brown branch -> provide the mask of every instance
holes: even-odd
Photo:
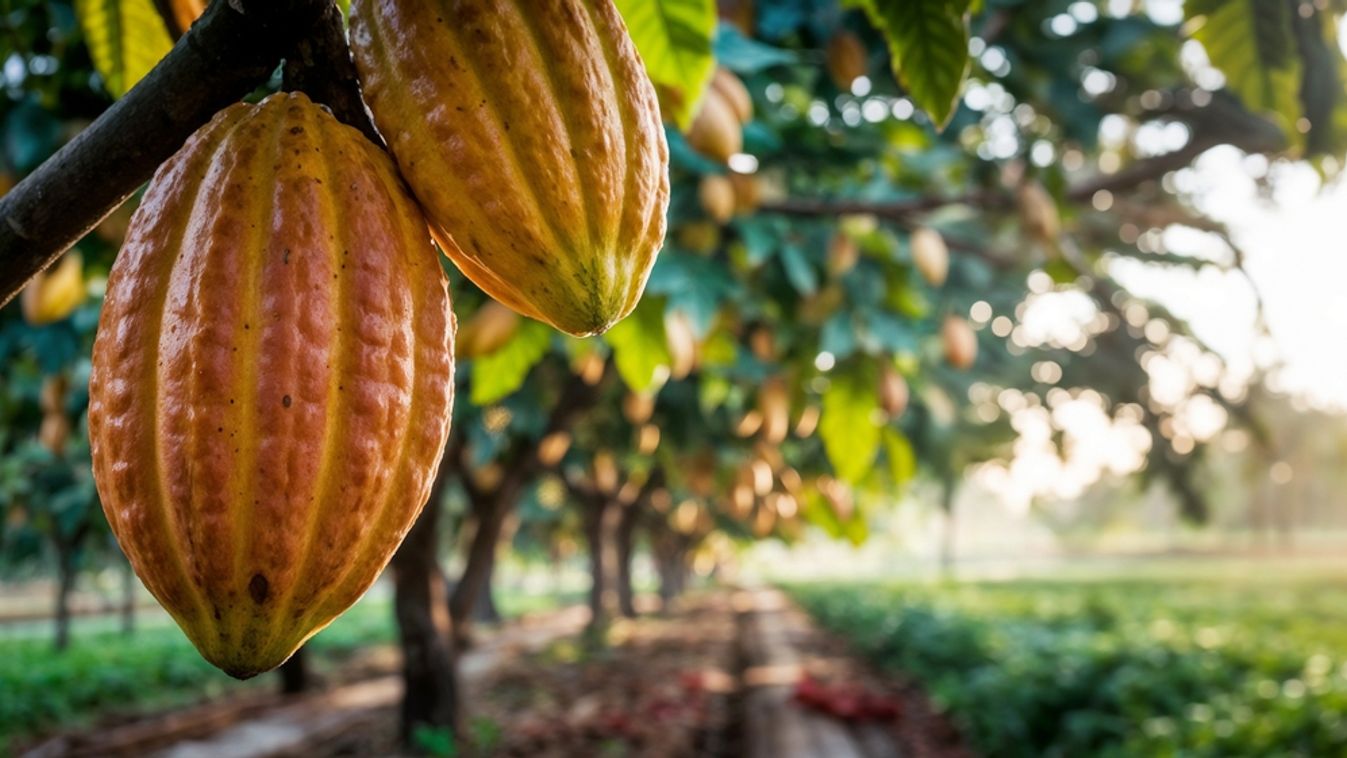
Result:
[[[311,34],[301,37],[287,57],[284,70],[284,86],[287,91],[304,91],[313,101],[328,107],[339,120],[358,129],[374,144],[383,147],[384,143],[371,120],[362,97],[356,70],[347,41],[341,12],[335,3],[329,3]]]
[[[28,280],[74,244],[131,195],[194,132],[219,111],[266,81],[298,38],[307,35],[333,0],[221,0],[212,3],[204,15],[144,79],[0,200],[0,306],[12,299]]]
[[[179,22],[178,17],[174,10],[171,0],[153,0],[154,7],[163,21],[171,39],[175,42],[182,37],[187,29],[182,28]]]

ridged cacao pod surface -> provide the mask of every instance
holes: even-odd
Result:
[[[238,678],[274,668],[359,598],[377,577],[424,505],[448,431],[453,383],[453,321],[444,277],[422,216],[385,154],[301,94],[230,106],[196,134],[155,174],[110,275],[93,356],[88,417],[95,478],[109,523],[138,574],[208,661]]]
[[[612,0],[354,0],[351,11],[352,46],[367,101],[401,171],[426,212],[437,240],[464,274],[495,299],[521,313],[578,336],[600,333],[628,314],[639,299],[664,236],[668,194],[668,153],[655,92]]]

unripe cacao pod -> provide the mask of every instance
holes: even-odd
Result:
[[[508,343],[518,329],[519,317],[515,312],[494,301],[487,301],[459,328],[456,341],[457,356],[464,358],[478,357],[492,354]]]
[[[20,307],[26,321],[33,325],[45,325],[66,318],[86,299],[86,289],[82,265],[82,258],[78,252],[71,251],[65,254],[59,263],[50,271],[37,274],[25,287],[20,296]]]
[[[257,105],[237,104],[219,113],[160,168],[151,183],[110,275],[92,361],[88,418],[94,475],[110,526],[137,573],[207,660],[235,677],[248,677],[276,666],[358,599],[374,581],[423,507],[447,436],[452,398],[453,328],[446,279],[431,245],[424,218],[384,153],[301,94],[277,94]]]
[[[843,29],[835,33],[828,42],[826,50],[826,58],[827,70],[838,89],[849,92],[854,81],[868,73],[868,53],[862,40],[853,32]]]
[[[843,232],[837,232],[830,241],[828,251],[827,267],[830,275],[835,278],[841,277],[853,269],[858,262],[860,257],[859,246],[852,237]]]
[[[638,300],[663,239],[668,198],[668,154],[656,94],[612,0],[559,0],[543,3],[488,0],[354,0],[351,10],[351,41],[366,100],[404,176],[429,217],[433,234],[455,264],[487,294],[518,312],[578,336],[601,333],[629,313]]]
[[[878,391],[880,408],[893,420],[903,415],[909,403],[910,395],[908,384],[902,375],[892,366],[886,363],[881,368]]]
[[[704,255],[713,252],[719,247],[721,240],[721,233],[720,228],[717,224],[706,221],[692,221],[679,226],[676,232],[676,240],[679,246],[691,252]]]
[[[701,179],[698,189],[699,200],[703,209],[710,218],[721,224],[728,222],[734,215],[736,207],[736,198],[734,185],[729,178],[721,175],[709,174]]]
[[[736,75],[724,68],[718,68],[714,74],[710,84],[711,88],[718,92],[730,107],[741,125],[746,124],[752,120],[753,114],[753,106],[751,96],[744,84]]]
[[[945,318],[942,327],[942,335],[945,356],[948,363],[955,368],[961,370],[966,370],[972,366],[976,360],[978,349],[976,334],[966,321],[961,316],[951,315]]]
[[[686,136],[689,145],[699,153],[722,163],[727,163],[732,156],[741,152],[743,145],[742,127],[733,108],[717,90],[708,87]]]
[[[914,264],[924,279],[933,286],[938,287],[943,285],[947,278],[949,263],[948,249],[944,240],[938,231],[927,227],[921,227],[913,232],[910,239],[911,250]]]

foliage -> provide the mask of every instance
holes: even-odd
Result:
[[[1347,678],[1342,653],[1347,597],[1341,586],[1326,587],[1323,582],[1264,577],[1261,581],[1235,583],[1207,580],[1044,581],[955,585],[798,585],[791,591],[825,626],[844,635],[879,664],[917,678],[979,749],[1000,755],[1339,755],[1347,743]]]

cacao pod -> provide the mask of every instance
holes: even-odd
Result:
[[[644,424],[639,429],[637,433],[637,450],[642,455],[652,455],[657,451],[661,436],[659,428],[652,424]]]
[[[20,296],[20,307],[26,321],[33,325],[44,325],[67,318],[86,298],[86,289],[80,253],[72,251],[66,254],[51,271],[38,273],[25,287]]]
[[[927,227],[921,227],[913,232],[910,239],[911,250],[915,266],[924,279],[933,286],[938,287],[943,285],[947,278],[949,263],[948,249],[944,240],[938,231]]]
[[[853,32],[844,29],[836,32],[828,42],[826,50],[826,63],[828,72],[837,88],[845,92],[850,92],[854,81],[868,73],[868,53],[862,40]]]
[[[575,374],[581,378],[584,383],[590,386],[597,385],[602,379],[606,371],[607,364],[603,356],[596,351],[589,351],[574,361],[572,367]]]
[[[799,418],[796,423],[794,432],[797,437],[803,438],[807,438],[813,435],[817,428],[821,415],[821,411],[819,407],[815,405],[808,405],[802,410]]]
[[[456,353],[458,357],[467,358],[489,355],[497,351],[510,341],[519,327],[519,317],[516,313],[494,301],[487,301],[469,318],[459,328],[456,341]]]
[[[760,207],[762,200],[762,187],[756,175],[741,174],[732,172],[728,176],[734,190],[735,204],[735,214],[744,215],[753,213]]]
[[[975,333],[966,320],[956,315],[949,315],[945,319],[942,326],[942,335],[945,356],[948,363],[955,368],[961,370],[967,370],[975,363],[978,351],[977,338]]]
[[[54,455],[58,456],[62,454],[71,432],[71,424],[67,416],[62,412],[44,414],[39,430],[39,441],[41,445]]]
[[[721,175],[710,174],[703,177],[699,183],[698,194],[701,206],[708,216],[718,223],[723,224],[729,221],[734,215],[736,208],[736,200],[735,187],[730,179]]]
[[[401,171],[428,216],[434,236],[463,273],[494,299],[522,314],[578,336],[601,333],[628,314],[638,301],[664,236],[668,194],[668,154],[656,94],[612,0],[560,0],[544,3],[491,0],[354,0],[350,15],[352,49],[368,104]]]
[[[10,191],[17,182],[12,175],[0,168],[0,197],[2,197]]]
[[[699,361],[699,345],[689,317],[682,310],[666,313],[665,322],[666,341],[671,360],[670,369],[670,378],[677,380],[684,379],[696,369]]]
[[[203,14],[208,0],[169,0],[168,4],[177,28],[184,32],[190,28],[193,22]]]
[[[707,88],[696,115],[686,134],[687,143],[697,152],[722,163],[727,163],[732,156],[741,152],[743,145],[742,127],[732,105],[714,88]]]
[[[758,407],[763,419],[761,431],[765,440],[775,446],[785,440],[790,430],[790,403],[789,390],[784,380],[779,377],[770,377],[763,382],[759,391]]]
[[[1017,193],[1017,200],[1022,224],[1026,232],[1035,240],[1046,245],[1055,245],[1061,234],[1061,221],[1056,203],[1042,185],[1036,182],[1028,182],[1021,185]]]
[[[733,25],[745,36],[752,37],[754,33],[755,19],[754,4],[753,0],[721,0],[717,3],[719,17],[724,21]]]
[[[40,391],[39,404],[45,414],[64,413],[64,405],[69,383],[65,376],[60,374],[56,374],[45,377],[42,383]]]
[[[593,466],[594,484],[601,493],[616,494],[620,486],[620,476],[616,460],[612,453],[606,450],[601,450],[595,453],[593,460]]]
[[[881,368],[878,391],[880,408],[892,419],[900,418],[908,406],[910,395],[909,388],[905,379],[896,369],[886,363]]]
[[[544,466],[551,467],[556,465],[564,458],[572,443],[572,438],[569,432],[564,430],[558,430],[547,435],[539,442],[538,455],[540,461]]]
[[[757,359],[764,362],[771,362],[777,359],[777,349],[774,334],[768,327],[760,325],[753,328],[749,337],[750,349]]]
[[[676,239],[679,246],[691,252],[704,255],[713,252],[719,247],[721,240],[721,230],[717,224],[707,221],[694,221],[680,225],[676,233]]]
[[[631,424],[641,424],[647,422],[653,414],[655,406],[655,396],[648,392],[635,393],[631,392],[623,396],[622,407],[624,415]]]
[[[714,74],[710,84],[711,88],[718,92],[729,106],[741,125],[746,124],[752,120],[753,114],[753,105],[750,93],[740,79],[728,70],[723,68],[718,68]]]
[[[209,662],[241,679],[273,668],[358,599],[374,581],[423,507],[447,437],[452,397],[453,329],[446,279],[429,239],[424,218],[384,153],[301,94],[278,94],[257,105],[237,104],[219,113],[157,171],[111,272],[93,354],[88,417],[94,475],[109,523],[139,576]]]
[[[832,238],[829,243],[827,266],[830,275],[836,278],[843,276],[856,266],[859,260],[860,254],[859,246],[852,237],[842,232],[838,232]]]

